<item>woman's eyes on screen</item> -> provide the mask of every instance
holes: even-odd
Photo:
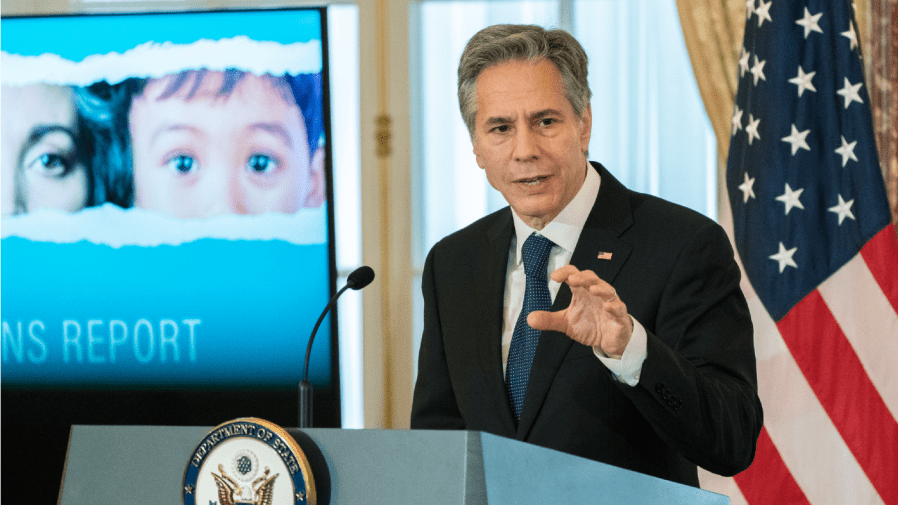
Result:
[[[77,158],[74,152],[61,152],[42,150],[44,149],[31,149],[30,155],[25,158],[25,168],[46,177],[57,178],[62,178],[69,174],[73,169],[77,162]]]

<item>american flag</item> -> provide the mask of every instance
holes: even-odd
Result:
[[[855,20],[849,0],[749,0],[746,4],[746,32],[739,62],[739,87],[733,112],[727,178],[735,244],[749,283],[743,283],[755,322],[760,394],[766,419],[752,467],[728,481],[702,474],[704,487],[730,495],[734,503],[764,504],[823,503],[854,504],[898,504],[898,239],[893,228],[878,160]]]

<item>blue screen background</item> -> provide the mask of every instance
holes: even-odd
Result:
[[[112,247],[83,241],[75,243],[37,242],[14,236],[3,238],[0,267],[2,334],[2,381],[5,386],[72,387],[131,387],[216,388],[295,385],[299,382],[309,333],[331,294],[329,243],[301,245],[275,240],[240,240],[202,239],[178,245]],[[77,62],[92,54],[123,52],[147,41],[183,43],[245,35],[256,40],[289,43],[321,40],[321,13],[316,10],[281,10],[2,19],[2,51],[29,56],[52,53]],[[318,331],[309,372],[315,386],[329,384],[332,370],[330,317]]]

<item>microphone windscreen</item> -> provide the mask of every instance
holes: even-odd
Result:
[[[367,286],[373,281],[375,274],[372,268],[368,266],[361,266],[352,272],[348,277],[347,285],[352,289],[359,290]]]

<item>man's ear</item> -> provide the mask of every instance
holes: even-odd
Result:
[[[591,104],[588,104],[581,115],[580,122],[581,131],[580,136],[581,152],[587,153],[591,136],[591,126],[592,122],[591,111]]]
[[[324,159],[325,155],[323,147],[318,147],[312,155],[310,162],[309,179],[309,189],[303,206],[306,208],[317,208],[321,206],[325,200],[326,194],[324,171]]]
[[[475,137],[471,137],[472,146],[472,150],[475,156],[476,161],[478,165],[481,169],[485,169],[478,143]]]

